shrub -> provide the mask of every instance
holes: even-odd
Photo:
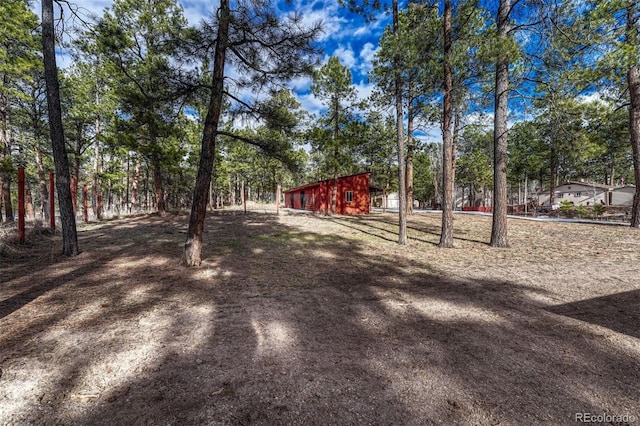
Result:
[[[600,217],[605,213],[606,209],[604,205],[599,203],[598,203],[593,206],[593,213],[596,217]]]
[[[581,217],[587,216],[589,212],[588,213],[588,209],[584,206],[582,205],[578,205],[580,206],[575,207],[575,212]]]
[[[565,201],[561,201],[559,209],[560,212],[565,215],[572,215],[574,212],[575,208],[572,202],[564,200]]]

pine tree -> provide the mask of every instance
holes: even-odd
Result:
[[[332,215],[336,213],[337,193],[337,185],[340,168],[343,163],[342,153],[347,142],[343,131],[349,120],[350,114],[350,109],[355,101],[355,90],[352,84],[352,76],[348,68],[341,64],[339,58],[332,56],[327,63],[314,74],[311,92],[318,98],[326,101],[328,110],[323,122],[327,129],[326,135],[315,138],[316,149],[328,159],[327,164],[332,173],[333,183],[330,206]],[[319,134],[323,133],[321,128]]]
[[[17,86],[21,81],[29,78],[31,71],[38,63],[37,48],[34,32],[37,27],[37,16],[30,10],[27,2],[22,0],[3,1],[0,5],[0,66],[0,167],[1,197],[0,201],[4,201],[5,213],[5,218],[8,222],[13,220],[13,214],[10,189],[15,169],[11,155],[12,150],[11,111],[13,100],[20,96],[20,91]],[[2,215],[0,211],[0,220]]]
[[[246,111],[259,116],[259,108],[238,98],[225,88],[225,67],[227,63],[236,68],[240,77],[235,82],[238,89],[259,91],[268,88],[278,87],[282,82],[299,75],[310,73],[312,64],[308,60],[316,55],[310,44],[317,36],[320,29],[319,23],[307,29],[302,26],[301,17],[291,13],[283,18],[277,17],[269,2],[260,0],[242,2],[232,11],[228,0],[221,0],[213,23],[205,23],[202,33],[203,40],[208,40],[207,45],[213,46],[213,69],[210,88],[210,98],[204,122],[200,156],[186,241],[182,262],[189,266],[200,265],[207,204],[216,150],[216,138],[222,135],[258,145],[272,151],[275,147],[230,131],[222,131],[219,127],[225,97],[236,104],[240,112]]]
[[[509,85],[509,70],[510,60],[507,47],[510,39],[511,23],[511,0],[500,0],[497,17],[497,33],[498,49],[503,51],[498,53],[498,58],[495,65],[495,85],[494,94],[495,98],[494,111],[494,159],[493,219],[490,245],[494,247],[508,247],[507,228],[507,205],[508,201],[507,184],[507,155],[508,133],[508,103],[510,90]]]
[[[56,174],[56,187],[58,196],[63,238],[63,253],[67,256],[75,256],[79,254],[75,216],[73,210],[71,193],[69,165],[65,147],[65,143],[58,76],[55,53],[54,13],[52,0],[42,0],[42,36],[45,78],[47,90],[47,100],[49,116],[49,124]]]
[[[171,135],[174,123],[187,95],[193,90],[189,83],[193,76],[189,77],[182,63],[187,60],[178,48],[186,37],[187,23],[181,7],[173,0],[154,0],[146,3],[133,0],[116,0],[97,25],[98,45],[101,51],[118,71],[117,95],[120,99],[121,125],[136,133],[134,147],[150,161],[153,175],[155,203],[159,215],[166,214],[166,201],[163,170],[167,154],[164,143]]]
[[[567,63],[567,80],[571,81],[580,91],[604,94],[618,94],[617,107],[627,106],[628,115],[628,132],[632,153],[634,174],[636,186],[631,215],[631,227],[640,227],[640,67],[640,13],[638,0],[617,0],[604,2],[589,1],[583,2],[569,2],[571,15],[570,25],[563,26],[562,37],[563,43],[571,48],[576,60]]]

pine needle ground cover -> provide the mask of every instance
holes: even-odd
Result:
[[[37,233],[24,246],[13,246],[0,257],[0,424],[561,424],[572,424],[585,412],[617,424],[640,420],[640,286],[638,279],[640,232],[627,227],[509,220],[509,249],[490,248],[491,217],[455,215],[453,249],[438,249],[440,216],[432,214],[409,216],[407,246],[397,246],[397,216],[378,213],[360,217],[228,212],[208,215],[202,267],[184,268],[178,264],[186,234],[187,216],[138,216],[84,225],[79,232],[81,254],[73,259],[60,256],[60,235]]]

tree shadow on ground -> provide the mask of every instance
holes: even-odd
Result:
[[[596,330],[545,310],[532,297],[541,290],[517,283],[453,279],[420,262],[371,254],[364,243],[334,234],[314,232],[323,222],[312,216],[305,227],[284,224],[272,215],[217,215],[209,217],[203,267],[188,270],[177,265],[186,218],[143,218],[94,230],[82,236],[95,244],[84,253],[84,258],[41,267],[31,278],[40,278],[51,289],[0,320],[0,365],[5,373],[0,379],[0,422],[86,424],[416,424],[572,424],[575,412],[638,414],[638,347],[628,340],[616,342]],[[28,330],[18,324],[24,316],[34,317]],[[407,267],[421,272],[407,274]]]
[[[556,314],[561,315],[605,327],[626,335],[640,339],[640,290],[633,290],[625,292],[549,307],[547,310]]]
[[[338,218],[329,216],[324,218],[324,219],[351,229],[357,232],[354,233],[361,233],[381,239],[386,241],[393,242],[397,241],[397,231],[386,229],[384,227],[374,226],[367,222],[351,218],[342,217]]]
[[[397,218],[392,218],[386,215],[380,216],[369,215],[367,216],[335,216],[324,217],[324,219],[337,223],[354,230],[360,232],[388,241],[397,242],[398,229]],[[412,231],[407,238],[423,243],[438,245],[441,231],[439,227],[431,225],[421,225],[408,223],[407,229]],[[457,229],[454,233],[454,240],[488,245],[489,242],[464,236],[467,232]],[[437,236],[437,239],[432,238]]]
[[[55,235],[51,235],[40,238],[22,249],[23,253],[15,259],[8,258],[0,269],[3,278],[1,291],[11,291],[12,284],[20,291],[0,301],[0,320],[10,314],[49,292],[59,286],[76,277],[92,272],[95,268],[94,262],[86,262],[83,253],[72,262],[57,249],[60,245]],[[111,258],[117,257],[126,252],[130,244],[118,245],[116,250],[113,249],[113,240],[107,235],[122,224],[118,223],[107,224],[101,227],[101,232],[92,234],[89,238],[94,244],[103,245],[103,254]],[[27,278],[33,273],[35,268],[41,268],[51,270],[49,276],[45,275],[35,280]],[[87,241],[87,237],[80,236],[79,243],[81,247]]]

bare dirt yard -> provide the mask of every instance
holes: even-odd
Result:
[[[640,231],[628,227],[509,220],[510,249],[489,248],[490,216],[455,215],[455,249],[437,249],[441,219],[439,214],[413,215],[409,220],[409,244],[396,245],[396,215],[374,214],[364,217],[330,217],[299,214],[220,212],[208,215],[203,266],[191,269],[178,266],[186,231],[187,216],[136,216],[80,226],[80,257],[62,258],[60,234],[34,233],[25,245],[5,244],[0,257],[0,425],[174,425],[277,425],[281,424],[342,425],[494,425],[573,424],[586,418],[601,424],[640,424]]]

